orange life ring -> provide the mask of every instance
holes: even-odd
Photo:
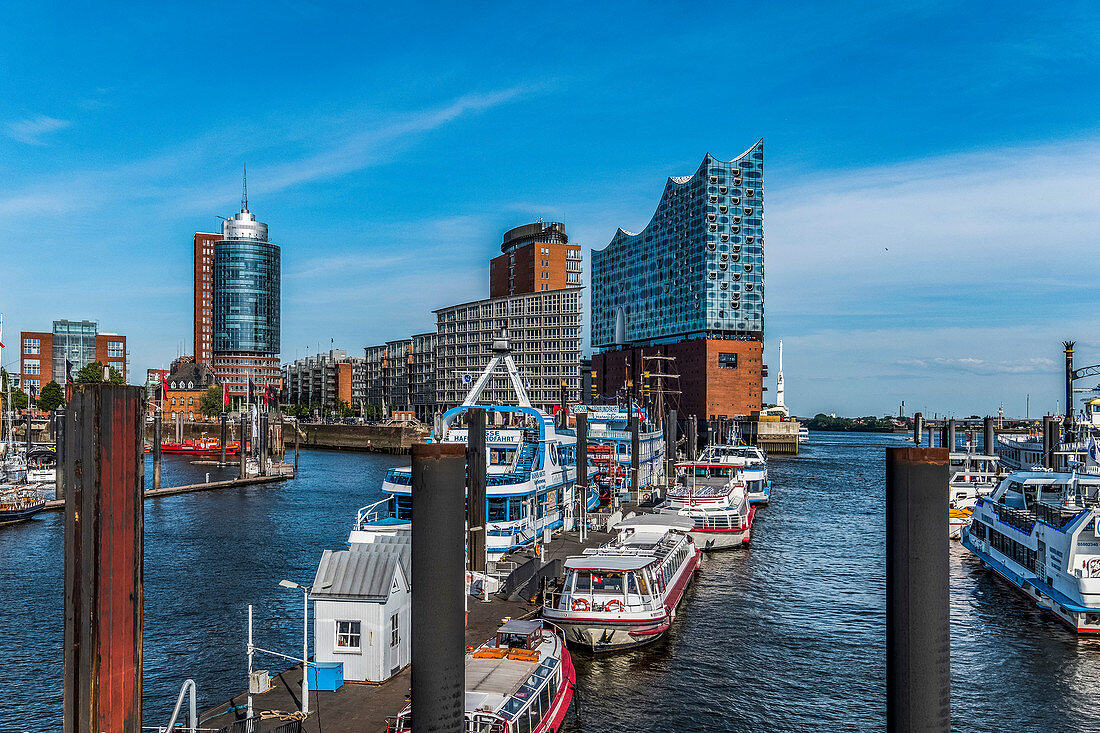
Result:
[[[590,604],[586,599],[582,598],[576,598],[572,600],[571,607],[573,611],[588,611],[590,608]]]
[[[624,605],[622,601],[613,599],[607,602],[604,606],[604,610],[607,612],[611,612],[613,606],[616,606],[620,614],[624,609]]]

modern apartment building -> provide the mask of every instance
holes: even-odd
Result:
[[[283,366],[282,371],[283,386],[281,396],[283,402],[296,405],[314,406],[324,410],[333,409],[342,403],[358,410],[363,397],[361,387],[357,388],[357,382],[362,383],[361,374],[365,359],[348,355],[344,349],[331,349],[327,352],[306,357]]]
[[[196,363],[211,365],[213,360],[213,321],[214,293],[213,281],[214,261],[214,251],[216,243],[222,240],[223,234],[214,233],[196,232],[193,241],[193,250],[194,270],[193,274],[194,292],[193,319],[194,343],[194,357]]]
[[[507,328],[515,360],[522,376],[532,405],[550,412],[559,403],[561,384],[565,383],[567,400],[574,403],[580,400],[579,364],[581,356],[582,288],[568,288],[465,303],[437,310],[436,373],[436,400],[441,410],[460,405],[472,383],[491,359],[490,344]],[[482,396],[482,402],[507,404],[514,401],[514,394],[508,378],[501,375],[492,379]]]
[[[436,392],[436,349],[438,337],[436,331],[412,335],[411,356],[408,375],[410,407],[414,412],[418,420],[431,423],[437,405]]]
[[[763,388],[762,342],[764,327],[763,202],[763,145],[761,140],[736,158],[725,163],[707,154],[694,175],[669,178],[652,219],[639,234],[619,229],[605,249],[593,252],[591,301],[593,361],[597,388],[605,398],[625,392],[640,397],[646,370],[644,356],[660,354],[675,357],[679,381],[681,411],[703,420],[748,413],[761,409]]]
[[[490,261],[490,297],[495,298],[534,292],[542,292],[580,286],[582,254],[578,246],[569,244],[564,224],[559,222],[547,223],[538,222],[517,227],[505,233],[501,247],[503,253]]]
[[[281,377],[280,361],[281,255],[279,247],[268,240],[268,226],[260,221],[248,210],[247,193],[245,188],[240,212],[223,222],[222,239],[213,242],[213,368],[219,382],[227,383],[231,395],[244,396],[247,391],[247,382],[278,384]]]
[[[87,364],[98,361],[115,369],[122,374],[124,381],[128,379],[129,358],[126,337],[118,334],[98,331],[98,323],[94,321],[54,320],[51,332],[21,332],[20,379],[23,389],[33,396],[38,394],[43,386],[53,380],[62,385],[75,378],[77,372]]]

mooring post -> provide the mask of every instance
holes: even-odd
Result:
[[[60,500],[65,499],[66,489],[65,473],[63,469],[66,453],[65,408],[58,408],[55,412],[55,499]]]
[[[69,404],[63,429],[67,432],[64,471],[68,491],[65,500],[65,616],[63,660],[63,733],[140,733],[142,704],[143,544],[142,449],[144,441],[144,388],[110,384],[79,384]]]
[[[576,462],[577,469],[576,480],[576,492],[578,496],[579,538],[582,542],[586,539],[587,529],[588,475],[588,445],[587,412],[578,412],[576,416],[577,455]]]
[[[295,436],[294,447],[294,469],[295,475],[297,475],[299,466],[300,442],[300,438],[301,432],[299,422],[296,418],[294,425]]]
[[[990,416],[986,416],[983,422],[984,455],[995,455],[995,441],[994,418]]]
[[[927,441],[928,439],[927,447],[931,448],[935,446],[935,429],[933,425],[927,425]]]
[[[464,497],[461,488],[465,484],[466,450],[461,444],[434,443],[412,445],[412,508],[415,519],[412,526],[411,553],[412,576],[417,579],[417,591],[412,594],[411,639],[411,683],[412,729],[414,733],[461,733],[465,730],[464,713],[464,560],[462,551],[464,539]]]
[[[678,438],[677,411],[673,409],[668,411],[668,415],[665,425],[665,436],[666,440],[665,453],[665,482],[666,486],[672,486],[675,480],[675,468],[677,441]]]
[[[631,444],[631,495],[634,502],[640,502],[640,422],[636,413],[632,415],[630,422]]]
[[[947,422],[947,437],[948,439],[946,445],[951,452],[955,451],[957,437],[956,434],[956,421],[950,418]]]
[[[886,448],[887,678],[887,733],[949,733],[950,723],[949,537],[945,517],[948,511],[949,451],[945,448]]]
[[[923,427],[923,416],[921,412],[917,412],[914,416],[913,421],[913,428],[914,430],[913,439],[915,446],[919,447],[922,441]]]
[[[466,452],[467,510],[469,570],[484,573],[486,569],[487,519],[486,475],[487,471],[486,446],[486,412],[484,408],[473,408],[466,411],[468,434]]]
[[[688,419],[687,428],[686,460],[694,462],[697,451],[698,443],[698,421],[696,415],[690,415]]]
[[[25,414],[25,435],[26,451],[25,455],[28,461],[32,450],[32,408],[28,399],[28,403]]]
[[[269,437],[268,432],[269,420],[269,416],[265,408],[259,414],[259,425],[257,433],[258,438],[257,455],[259,463],[260,475],[264,476],[268,475],[268,459]]]
[[[244,479],[246,476],[246,468],[248,437],[247,423],[248,419],[247,412],[242,409],[240,420],[241,435],[240,440],[239,463],[239,478]]]
[[[161,487],[162,453],[162,413],[158,410],[155,416],[154,423],[152,452],[153,454],[153,489],[158,491]]]
[[[1057,462],[1055,453],[1058,443],[1058,427],[1057,422],[1052,415],[1046,415],[1043,419],[1043,465],[1048,468],[1057,469]]]
[[[226,464],[226,456],[228,433],[228,412],[223,409],[220,416],[221,429],[220,446],[220,459],[219,466],[223,468]]]

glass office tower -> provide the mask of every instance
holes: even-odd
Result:
[[[281,263],[280,248],[268,240],[268,228],[249,211],[245,194],[240,212],[223,222],[223,239],[214,243],[213,272],[213,368],[218,381],[226,383],[231,395],[244,396],[250,378],[258,387],[266,383],[279,385],[281,374],[279,366],[281,310]]]

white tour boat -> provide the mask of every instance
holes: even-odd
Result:
[[[969,443],[965,452],[954,452],[950,453],[949,506],[949,535],[951,539],[958,539],[962,528],[969,524],[973,509],[980,497],[990,495],[1004,476],[999,467],[999,457],[995,455],[984,455],[973,452],[972,447]]]
[[[572,528],[575,518],[576,437],[557,429],[551,416],[531,406],[523,382],[510,351],[505,334],[492,345],[493,356],[483,373],[477,378],[463,404],[444,413],[439,427],[431,436],[431,442],[467,443],[468,429],[460,422],[468,410],[477,406],[477,401],[498,367],[504,366],[519,404],[510,406],[492,405],[487,408],[502,417],[503,426],[486,428],[487,476],[487,551],[496,557],[541,538],[544,529]],[[387,498],[360,509],[348,543],[373,541],[376,536],[407,533],[411,530],[412,494],[411,467],[399,467],[388,470],[381,487]],[[587,506],[593,510],[598,504],[598,496],[594,487],[587,498]]]
[[[992,494],[978,499],[969,526],[962,529],[962,543],[989,568],[1036,601],[1039,607],[1048,611],[1079,634],[1100,634],[1100,531],[1096,525],[1100,514],[1100,475],[1089,473],[1038,471],[1019,471],[1007,476]]]
[[[666,633],[699,565],[701,553],[690,536],[694,524],[690,518],[664,514],[646,514],[625,520],[615,525],[617,539],[598,548],[586,549],[584,555],[568,558],[565,563],[566,577],[560,590],[548,593],[544,596],[543,617],[564,630],[567,641],[597,651],[612,651],[651,643]]]
[[[766,456],[763,450],[756,446],[729,444],[711,444],[700,454],[698,462],[731,465],[737,467],[740,479],[745,483],[749,502],[756,504],[765,504],[769,503],[772,486],[768,474]]]
[[[465,655],[465,733],[554,733],[560,728],[572,699],[575,685],[575,671],[564,641],[556,630],[538,621],[509,620],[498,629],[496,636]],[[387,733],[405,733],[412,730],[412,704],[405,706],[397,716],[387,720]]]
[[[613,493],[626,498],[632,488],[632,446],[631,417],[637,417],[639,426],[638,495],[654,492],[656,486],[663,483],[665,467],[665,434],[649,417],[645,410],[637,406],[613,405],[579,405],[571,409],[573,413],[586,413],[590,460],[592,464],[589,480],[599,488],[602,502],[609,503]],[[568,431],[575,436],[575,430]]]
[[[745,484],[737,467],[729,464],[690,462],[677,464],[677,483],[668,489],[665,500],[655,511],[667,514],[676,514],[692,519],[694,526],[690,533],[696,544],[703,550],[735,548],[749,542],[751,526],[756,510],[748,499]]]

